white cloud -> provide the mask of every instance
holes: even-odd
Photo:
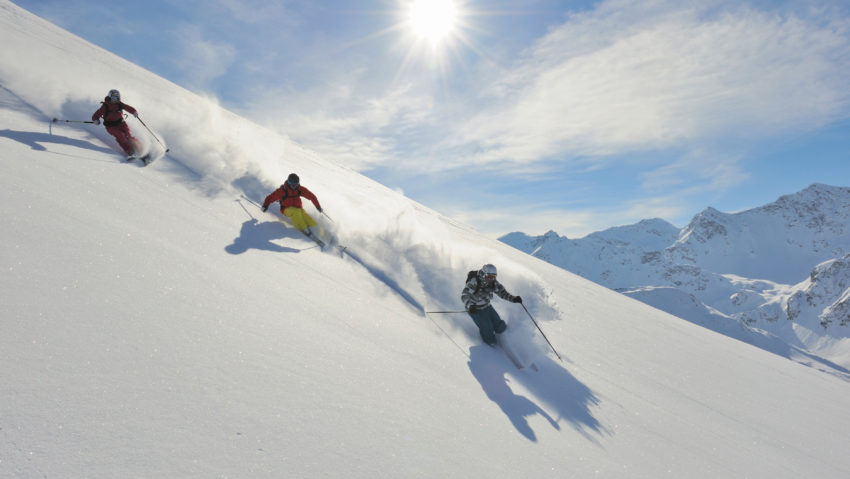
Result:
[[[742,159],[739,155],[722,155],[708,152],[704,150],[693,150],[674,160],[663,164],[655,168],[648,169],[641,174],[640,181],[642,187],[645,191],[654,192],[678,190],[682,193],[692,194],[710,191],[722,191],[738,185],[748,179],[749,175],[741,165]]]
[[[271,19],[275,19],[277,22],[288,20],[291,16],[285,6],[286,2],[263,0],[216,0],[213,2],[205,1],[199,3],[201,8],[218,7],[227,13],[228,17],[245,23],[254,24],[259,24],[267,22]]]
[[[184,78],[181,82],[194,88],[206,90],[211,81],[224,75],[237,58],[237,49],[225,42],[218,42],[206,39],[203,31],[200,27],[193,25],[183,25],[173,32],[178,50],[173,61],[176,67],[183,72]]]
[[[253,117],[288,135],[324,156],[354,169],[363,170],[378,165],[396,161],[397,135],[413,125],[422,124],[430,108],[428,97],[411,90],[409,84],[398,86],[382,95],[374,96],[358,87],[368,76],[368,71],[361,70],[348,73],[347,81],[331,85],[322,84],[296,95],[289,95],[285,92],[268,89],[254,95],[249,108]]]
[[[611,224],[600,221],[603,217],[595,212],[585,210],[547,209],[522,207],[518,206],[505,208],[493,209],[492,205],[466,206],[459,208],[457,204],[452,203],[438,204],[435,208],[447,216],[465,224],[478,225],[479,232],[492,238],[497,238],[509,232],[521,231],[531,235],[542,234],[551,229],[563,235],[573,238],[585,235],[589,231],[594,231],[606,228]]]
[[[491,205],[462,206],[449,202],[436,204],[436,209],[462,223],[478,225],[479,232],[493,238],[497,238],[509,232],[520,231],[530,235],[541,235],[550,229],[555,231],[560,235],[575,239],[583,237],[590,233],[621,225],[636,223],[641,220],[651,218],[679,218],[689,213],[684,207],[679,196],[674,195],[636,199],[618,207],[608,207],[602,206],[582,209],[539,207],[524,205],[511,206],[493,209]]]
[[[485,148],[476,157],[477,161],[537,162],[555,155],[607,155],[675,147],[727,138],[762,138],[794,129],[811,129],[850,115],[850,89],[846,80],[850,75],[850,45],[847,19],[807,18],[732,6],[656,1],[648,9],[645,2],[620,1],[604,3],[593,12],[575,16],[540,40],[517,66],[502,72],[502,80],[491,84],[486,93],[494,105],[458,131],[452,143]]]

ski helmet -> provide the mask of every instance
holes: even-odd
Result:
[[[300,180],[297,174],[293,173],[292,173],[287,177],[287,182],[291,188],[296,188],[300,185]]]
[[[108,96],[112,102],[119,102],[120,100],[120,93],[117,89],[113,89],[109,91]]]
[[[482,274],[485,276],[491,275],[496,276],[497,274],[497,270],[495,266],[491,264],[485,264],[481,269]]]

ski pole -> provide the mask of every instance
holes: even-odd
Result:
[[[58,122],[77,123],[82,123],[92,124],[96,123],[93,121],[73,120],[61,119],[53,118],[52,121],[54,123]]]
[[[253,204],[259,208],[262,208],[258,203],[247,197],[243,194],[240,194],[241,197],[246,200]]]
[[[334,223],[333,219],[322,210],[321,213],[327,218],[332,222],[330,223]]]
[[[165,152],[168,153],[170,149],[165,146],[157,137],[147,126],[138,115],[135,115],[136,119],[143,125],[159,144],[164,148],[165,148]]]
[[[425,316],[450,340],[466,357],[471,359],[469,354],[453,339],[451,335],[436,322],[429,314],[436,313],[444,313],[442,312],[425,312]]]
[[[559,360],[563,361],[561,357],[555,349],[538,324],[523,303],[520,303],[523,308],[531,319],[532,321],[558,358]]]

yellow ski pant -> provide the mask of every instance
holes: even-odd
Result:
[[[315,220],[302,208],[292,207],[287,207],[283,212],[285,216],[289,217],[294,225],[298,230],[303,231],[308,227],[316,226],[317,224]]]

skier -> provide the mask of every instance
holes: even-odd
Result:
[[[316,221],[303,209],[302,204],[301,197],[309,199],[320,213],[323,211],[317,198],[310,190],[305,187],[300,185],[300,180],[297,174],[291,173],[284,184],[265,198],[262,207],[262,211],[266,211],[271,203],[279,201],[281,210],[283,214],[291,219],[293,224],[296,228],[307,236],[317,240],[319,239],[314,237],[311,228],[317,225]]]
[[[108,133],[112,135],[117,141],[127,156],[127,160],[131,161],[135,159],[139,153],[140,147],[138,140],[132,136],[128,126],[124,120],[123,110],[138,118],[137,110],[131,106],[121,102],[120,93],[117,89],[112,89],[105,98],[100,107],[92,116],[92,120],[96,124],[100,124],[100,118],[103,117],[103,123]]]
[[[479,329],[480,334],[485,343],[492,346],[496,345],[496,334],[501,334],[506,330],[507,326],[490,303],[494,293],[503,299],[515,303],[522,303],[521,297],[508,293],[501,283],[496,280],[497,270],[493,264],[485,264],[478,272],[471,271],[461,295],[462,300],[469,314]]]

